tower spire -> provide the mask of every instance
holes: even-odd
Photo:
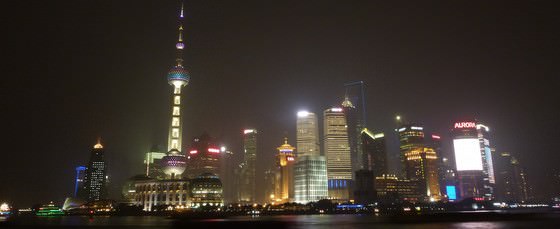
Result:
[[[177,54],[176,63],[177,61],[177,66],[182,66],[183,59],[182,58],[182,50],[184,49],[185,45],[183,42],[183,28],[184,8],[184,4],[182,0],[181,2],[181,6],[179,14],[178,23],[178,39],[176,44]]]

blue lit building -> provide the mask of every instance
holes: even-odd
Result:
[[[77,166],[76,169],[75,187],[74,190],[74,197],[76,197],[82,199],[87,199],[86,195],[85,197],[84,185],[87,169],[87,167],[83,166]]]

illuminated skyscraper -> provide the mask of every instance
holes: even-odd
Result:
[[[257,129],[245,129],[243,132],[243,145],[244,157],[242,165],[241,174],[239,185],[239,201],[247,203],[255,203],[260,198],[257,196],[256,179],[256,169],[257,147]]]
[[[164,171],[168,178],[175,179],[179,178],[184,171],[185,170],[186,158],[183,152],[181,152],[182,148],[182,118],[181,111],[182,113],[181,104],[182,103],[181,88],[189,84],[190,76],[188,70],[183,65],[182,51],[185,47],[183,40],[183,19],[184,17],[183,8],[182,4],[179,16],[178,35],[178,39],[175,46],[177,51],[176,64],[172,67],[167,76],[168,83],[173,86],[171,113],[168,140],[168,155],[162,158],[163,167]]]
[[[331,108],[324,111],[324,146],[327,163],[327,171],[329,194],[329,198],[336,200],[345,201],[350,199],[350,189],[353,176],[347,126],[346,123],[346,118],[342,108]]]
[[[313,113],[305,111],[299,111],[297,114],[297,122],[296,126],[297,130],[297,146],[298,150],[297,155],[298,157],[307,155],[316,156],[320,156],[319,137],[318,123],[317,116]]]
[[[363,154],[361,159],[362,163],[361,167],[367,170],[373,171],[374,176],[382,176],[383,174],[387,174],[387,156],[385,135],[382,133],[374,133],[370,131],[367,128],[362,130],[361,135]]]
[[[274,194],[276,202],[292,202],[294,198],[294,175],[293,173],[295,160],[295,156],[294,152],[295,148],[288,144],[287,138],[284,139],[284,144],[277,148],[279,152],[278,151],[276,162],[277,166],[276,175],[275,190]]]
[[[193,179],[205,173],[210,173],[220,178],[221,172],[220,168],[221,152],[219,147],[215,143],[213,139],[207,134],[202,135],[194,138],[189,149],[187,159],[187,164],[185,172],[184,177],[191,179]]]
[[[85,178],[85,186],[87,201],[95,201],[107,198],[107,165],[104,159],[104,151],[103,147],[98,140],[96,145],[92,149],[89,163],[87,167],[87,170]]]
[[[397,130],[399,138],[400,146],[400,156],[402,168],[400,176],[403,178],[410,179],[411,174],[417,173],[414,171],[408,171],[406,165],[406,159],[405,154],[414,148],[424,148],[424,136],[423,127],[418,126],[413,124],[401,125]]]
[[[437,154],[433,148],[428,148],[424,142],[424,136],[423,127],[411,124],[402,126],[398,130],[401,144],[400,148],[403,161],[405,179],[414,181],[418,181],[420,193],[420,196],[427,197],[423,200],[436,201],[441,199],[441,194],[439,186]]]
[[[439,187],[437,154],[432,148],[424,147],[419,148],[413,148],[405,153],[406,166],[408,175],[407,179],[420,181],[419,184],[420,185],[419,189],[422,195],[429,198],[425,200],[436,201],[441,199],[440,187]]]
[[[87,171],[87,167],[83,166],[80,166],[76,167],[76,175],[75,182],[74,197],[75,197],[86,200],[87,198],[85,190],[85,179]]]
[[[494,167],[492,157],[492,150],[494,150],[490,147],[489,136],[489,127],[481,123],[477,123],[476,126],[482,159],[483,171],[484,189],[484,195],[486,199],[494,199],[495,180]]]
[[[320,154],[319,147],[319,136],[317,116],[313,113],[305,111],[299,111],[297,115],[296,129],[297,147],[298,149],[294,171],[294,192],[295,202],[304,204],[310,202],[317,201],[321,199],[326,199],[328,196],[326,163],[325,157]]]
[[[459,182],[459,190],[462,198],[483,198],[488,200],[493,199],[493,192],[495,181],[491,149],[487,138],[489,127],[479,124],[474,121],[467,121],[465,122],[456,122],[453,127],[452,131],[456,165]]]

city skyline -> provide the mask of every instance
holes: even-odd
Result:
[[[379,16],[370,16],[356,6],[330,9],[332,1],[321,7],[306,2],[283,25],[280,19],[263,15],[261,11],[250,8],[243,10],[247,16],[265,17],[272,24],[293,32],[284,44],[274,36],[285,34],[276,32],[263,38],[256,29],[274,32],[264,24],[253,22],[238,27],[240,33],[221,24],[238,13],[228,10],[231,3],[206,3],[188,2],[185,31],[192,34],[185,56],[194,76],[193,83],[186,92],[185,127],[184,143],[205,132],[217,137],[237,155],[241,154],[241,129],[252,128],[259,129],[259,139],[265,162],[272,160],[278,140],[287,135],[289,139],[295,139],[296,112],[303,109],[319,114],[323,110],[339,104],[344,95],[343,83],[363,79],[368,89],[368,128],[376,132],[383,132],[394,141],[388,143],[388,159],[394,164],[396,136],[390,136],[394,115],[398,114],[439,134],[445,139],[444,148],[449,149],[449,131],[453,122],[476,118],[491,126],[493,144],[498,150],[512,153],[527,165],[529,177],[543,188],[546,168],[554,168],[552,162],[558,159],[551,144],[558,134],[547,128],[557,126],[556,114],[544,107],[548,104],[554,104],[545,88],[553,85],[525,84],[524,77],[540,64],[529,62],[530,66],[516,65],[540,53],[529,48],[535,45],[520,38],[511,46],[489,39],[479,39],[480,44],[466,43],[480,49],[470,50],[453,45],[469,39],[454,36],[451,44],[435,45],[427,41],[402,38],[401,42],[389,41],[391,30],[373,22],[373,27],[386,33],[367,32],[364,39],[359,36],[365,27],[356,17],[372,20]],[[114,13],[96,15],[108,6],[97,5],[89,9],[68,3],[76,12],[59,12],[71,18],[86,12],[92,16],[81,21],[87,29],[78,33],[83,37],[67,44],[59,44],[79,25],[66,21],[59,22],[71,29],[55,29],[47,23],[59,20],[61,16],[47,16],[38,11],[35,17],[45,17],[45,22],[38,21],[36,28],[39,32],[58,31],[45,38],[46,48],[52,53],[67,51],[72,53],[48,60],[52,54],[38,53],[37,67],[18,71],[8,66],[6,73],[19,77],[9,80],[9,85],[24,85],[28,87],[6,89],[8,113],[3,113],[2,120],[12,120],[5,125],[8,154],[5,158],[17,166],[24,163],[17,155],[30,154],[47,163],[30,162],[33,172],[26,174],[21,168],[4,165],[17,176],[1,178],[2,183],[14,183],[18,190],[1,190],[0,196],[14,199],[14,203],[29,204],[71,196],[75,166],[86,163],[91,143],[98,137],[103,137],[110,173],[118,185],[130,176],[146,171],[141,162],[152,145],[164,143],[167,137],[168,115],[169,86],[165,82],[165,74],[170,66],[173,48],[168,45],[177,38],[172,32],[175,3],[140,3],[130,6],[137,10],[118,15]],[[506,65],[506,69],[490,66],[484,62],[500,56],[482,50],[489,45],[498,45],[491,50],[498,53],[519,51],[528,57],[510,56],[495,65]],[[425,38],[434,32],[433,39],[442,41],[448,34],[430,26],[431,18],[416,23],[428,31],[412,30]],[[433,59],[428,60],[440,63],[424,68],[423,50],[435,46],[434,56],[451,56],[453,60]],[[483,26],[481,21],[468,22],[449,16],[475,32],[478,25],[498,38],[501,33],[491,33],[492,25]],[[36,49],[36,43],[27,47],[9,48],[7,52],[19,61],[27,50]],[[18,181],[34,179],[32,174],[48,170],[45,180],[52,181],[52,186],[40,181],[36,184]],[[421,47],[408,52],[398,52],[398,44],[412,45],[413,41]],[[296,26],[297,18],[305,18],[307,14],[299,11],[311,11],[310,24]],[[455,85],[465,85],[463,79],[470,79],[475,86],[450,89]],[[46,191],[28,199],[18,195],[31,195],[40,186]],[[132,31],[139,33],[129,40],[116,38]],[[273,43],[289,50],[289,57],[273,48]],[[228,35],[205,30],[216,26],[227,31]],[[495,19],[489,12],[470,9],[483,17]],[[505,25],[515,25],[514,13],[509,13]],[[320,42],[311,37],[321,35],[334,37]],[[377,9],[388,5],[365,4],[366,9]],[[35,77],[40,69],[46,70],[46,79]],[[321,48],[333,46],[331,41],[341,41],[327,53]],[[104,25],[108,25],[116,35],[105,34]],[[329,9],[342,14],[334,19],[330,17]],[[16,44],[27,41],[23,30]],[[209,18],[218,8],[224,16]],[[409,24],[398,20],[388,21],[396,26]],[[411,18],[425,15],[411,9]],[[347,28],[348,36],[343,35],[346,23],[357,26]],[[15,136],[31,133],[28,138],[18,140]],[[418,93],[425,94],[425,100],[415,100]],[[258,44],[253,46],[243,40],[250,38]],[[323,24],[330,24],[339,31],[333,32]],[[228,55],[220,56],[217,50],[226,50]],[[293,60],[289,58],[299,54],[308,54]],[[230,23],[248,21],[241,17]],[[126,16],[147,16],[132,20]],[[267,9],[274,15],[282,10]],[[405,34],[407,30],[402,29],[394,32]],[[283,10],[289,6],[276,3]],[[327,54],[340,58],[321,57]],[[8,31],[20,31],[9,26]],[[105,46],[115,50],[98,49]],[[532,30],[522,27],[524,33]],[[114,18],[121,23],[112,24]],[[431,83],[438,80],[442,85]]]

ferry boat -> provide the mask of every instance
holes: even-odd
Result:
[[[44,205],[37,210],[36,215],[39,216],[59,216],[64,215],[64,212],[60,208],[56,206],[55,206],[52,202],[47,205]]]
[[[0,206],[0,216],[6,216],[11,214],[11,209],[7,203],[2,203]]]

